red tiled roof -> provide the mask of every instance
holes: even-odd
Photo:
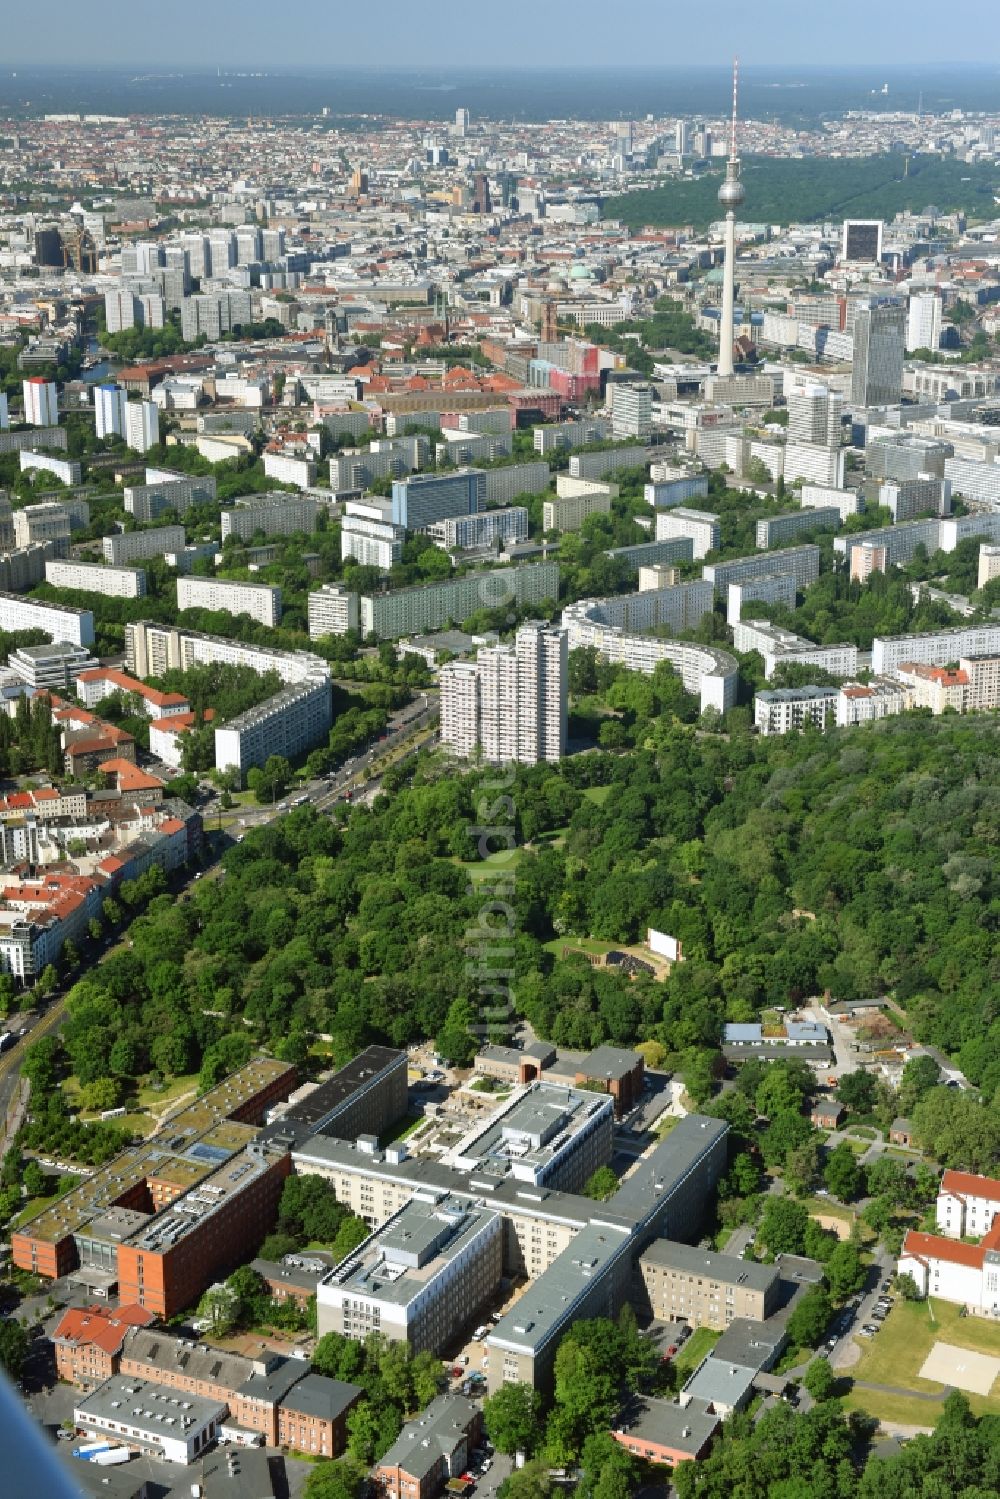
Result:
[[[117,778],[119,791],[126,791],[163,789],[163,782],[124,759],[109,759],[97,767],[104,774],[113,775]]]
[[[980,1245],[971,1245],[945,1237],[911,1230],[906,1233],[901,1253],[926,1261],[935,1259],[964,1266],[968,1268],[981,1269],[986,1249]]]
[[[949,1192],[957,1196],[970,1196],[1000,1202],[1000,1181],[979,1175],[952,1170],[946,1170],[943,1175],[940,1190],[944,1192]]]
[[[94,1345],[112,1356],[120,1351],[126,1335],[131,1327],[149,1326],[156,1318],[146,1309],[133,1303],[114,1309],[93,1306],[83,1309],[71,1308],[66,1311],[53,1333],[53,1340],[70,1342],[79,1345]]]

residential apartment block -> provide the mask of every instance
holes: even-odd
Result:
[[[535,427],[533,437],[535,451],[542,455],[595,444],[606,441],[610,435],[610,423],[601,417],[540,425]]]
[[[119,598],[138,598],[146,595],[146,572],[141,569],[111,567],[96,563],[91,563],[51,560],[45,564],[45,581],[56,587],[88,591]]]
[[[281,621],[281,592],[280,587],[219,579],[188,576],[177,579],[177,606],[180,611],[193,608],[224,612],[236,616],[245,614],[265,625],[275,628]]]
[[[658,510],[655,520],[656,541],[685,537],[692,539],[694,559],[703,559],[709,552],[718,548],[721,540],[721,530],[718,517],[712,513],[693,509],[679,505],[666,510]]]
[[[67,556],[72,527],[71,517],[66,507],[58,502],[43,502],[22,507],[13,513],[13,533],[15,546],[22,548],[45,542],[53,543],[54,556]]]
[[[858,649],[852,644],[819,645],[765,621],[738,621],[733,626],[734,647],[740,652],[757,651],[764,660],[765,679],[770,680],[779,665],[789,663],[818,667],[840,677],[854,677],[858,668]]]
[[[562,611],[562,624],[567,629],[570,651],[585,646],[593,647],[607,660],[651,675],[660,661],[667,661],[681,677],[686,689],[699,696],[702,711],[709,707],[723,713],[736,704],[738,669],[735,657],[717,649],[640,633],[628,622],[633,601],[641,599],[641,594],[576,602]]]
[[[544,501],[542,509],[542,532],[558,531],[563,532],[579,530],[588,515],[610,513],[612,501],[618,494],[618,485],[597,480],[581,479],[561,474],[556,479],[556,498]]]
[[[359,623],[363,635],[373,633],[382,640],[427,633],[461,622],[478,611],[506,606],[515,609],[557,599],[559,586],[559,566],[553,562],[542,562],[474,572],[437,583],[359,596]]]
[[[841,513],[839,508],[834,506],[817,506],[773,517],[758,520],[756,526],[756,545],[758,549],[770,549],[790,541],[803,532],[838,529],[841,523]]]
[[[741,621],[744,604],[751,601],[775,602],[790,610],[795,608],[797,593],[796,580],[793,573],[766,574],[743,582],[729,584],[727,592],[727,623],[731,626]]]
[[[307,489],[315,484],[317,467],[315,462],[312,458],[299,454],[265,450],[263,457],[263,466],[265,475],[276,482],[290,484],[301,489]]]
[[[842,521],[855,514],[863,512],[865,507],[864,497],[859,491],[829,487],[821,485],[804,484],[800,492],[799,498],[802,509],[811,509],[837,507]]]
[[[45,632],[54,643],[64,641],[79,646],[91,646],[95,642],[93,611],[52,603],[33,600],[16,594],[0,593],[0,630],[13,633],[35,629]]]
[[[694,560],[694,543],[690,537],[677,537],[672,539],[635,544],[607,550],[605,556],[626,566],[630,572],[642,572],[643,568]]]
[[[655,1319],[667,1322],[686,1322],[693,1327],[707,1327],[722,1331],[737,1317],[762,1321],[779,1309],[780,1281],[777,1268],[690,1246],[669,1239],[657,1239],[639,1256],[638,1269],[646,1294],[646,1311]]]
[[[324,742],[332,726],[332,690],[328,669],[323,669],[311,679],[289,683],[273,696],[215,729],[215,756],[217,770],[238,769],[243,776],[250,768],[263,766],[271,755],[277,755],[293,760]]]
[[[329,672],[320,656],[304,651],[287,651],[272,647],[253,645],[179,627],[141,621],[126,625],[126,659],[129,673],[142,678],[161,677],[169,668],[187,670],[190,666],[218,662],[246,668],[264,674],[273,669],[285,683],[309,680],[317,673]]]
[[[152,522],[167,511],[173,511],[180,515],[186,513],[193,505],[214,504],[216,500],[216,480],[206,476],[191,476],[167,470],[147,468],[143,485],[124,486],[124,508],[140,525]]]
[[[784,572],[794,575],[798,591],[803,591],[817,581],[819,575],[820,547],[814,544],[805,544],[799,546],[706,565],[703,571],[703,577],[714,584],[719,592],[732,583]]]
[[[644,488],[644,499],[657,510],[685,504],[690,499],[706,498],[708,494],[708,478],[703,475],[683,475],[669,479],[647,483]]]
[[[508,545],[526,540],[528,536],[528,511],[522,507],[511,507],[450,518],[432,523],[425,528],[425,533],[439,546],[446,550],[465,550]]]
[[[536,621],[520,626],[513,644],[481,648],[474,664],[466,662],[445,663],[440,672],[442,747],[465,757],[478,751],[489,764],[532,763],[557,760],[566,753],[568,710],[568,652],[566,632]]]
[[[801,730],[809,723],[824,729],[835,723],[839,689],[829,686],[804,686],[800,688],[765,690],[754,695],[755,726],[762,735],[780,734]]]
[[[223,544],[230,535],[248,541],[258,532],[268,535],[289,535],[300,532],[311,533],[316,530],[319,502],[311,496],[281,492],[272,494],[253,495],[237,498],[234,509],[221,512],[221,535]]]
[[[893,674],[903,662],[920,662],[931,665],[945,666],[962,658],[993,657],[1000,654],[1000,626],[983,623],[961,626],[953,629],[894,637],[875,637],[872,649],[872,672],[880,676]]]
[[[392,520],[392,505],[390,501],[371,498],[346,502],[341,523],[341,560],[351,558],[360,565],[377,567],[385,573],[402,560],[406,529]]]
[[[310,639],[314,640],[329,635],[340,635],[359,628],[359,604],[358,595],[339,584],[325,584],[308,595],[308,626]]]
[[[178,524],[127,532],[116,532],[101,539],[105,562],[114,567],[180,550],[185,546],[184,528]]]
[[[573,454],[569,461],[569,474],[573,477],[583,479],[601,479],[610,474],[626,469],[645,467],[647,460],[647,454],[644,445],[630,445],[593,452]]]
[[[521,495],[545,493],[551,481],[551,471],[548,464],[543,462],[530,462],[503,466],[484,470],[484,503],[488,506],[506,506]]]

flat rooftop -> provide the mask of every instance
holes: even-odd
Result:
[[[631,1241],[627,1230],[600,1224],[590,1224],[582,1229],[536,1281],[528,1287],[512,1308],[501,1317],[486,1340],[488,1345],[536,1354],[573,1318],[575,1309],[597,1279],[604,1275],[621,1255],[630,1253]]]
[[[607,1204],[609,1210],[637,1225],[651,1215],[662,1200],[670,1195],[683,1179],[714,1146],[726,1136],[729,1127],[724,1121],[690,1113],[683,1118],[664,1140],[648,1155],[642,1159]]]
[[[164,1252],[218,1211],[226,1202],[246,1189],[250,1182],[264,1175],[274,1162],[275,1157],[248,1150],[227,1160],[221,1168],[206,1176],[196,1187],[174,1201],[165,1209],[147,1221],[130,1236],[129,1243],[140,1249]]]
[[[607,1095],[546,1082],[535,1082],[517,1094],[484,1125],[477,1125],[445,1157],[445,1162],[483,1177],[497,1179],[510,1176],[527,1181],[537,1181],[577,1135],[601,1115],[612,1116],[613,1104]]]
[[[369,1087],[392,1066],[402,1061],[405,1068],[405,1052],[374,1044],[361,1052],[330,1078],[285,1112],[284,1117],[294,1122],[312,1126],[323,1133],[335,1120],[336,1114],[360,1092]]]
[[[316,1135],[292,1146],[293,1165],[298,1169],[314,1166],[327,1171],[339,1168],[378,1180],[395,1181],[419,1189],[451,1193],[472,1201],[488,1203],[510,1213],[523,1213],[549,1221],[558,1221],[581,1228],[599,1211],[601,1220],[625,1228],[625,1219],[616,1219],[589,1199],[577,1195],[504,1177],[488,1180],[443,1164],[438,1158],[405,1155],[405,1147],[381,1150],[323,1135]],[[270,1127],[271,1137],[279,1141],[280,1123]]]
[[[218,1169],[233,1154],[243,1150],[256,1134],[255,1127],[235,1122],[227,1116],[284,1076],[293,1077],[294,1068],[269,1058],[256,1058],[173,1117],[153,1140],[128,1147],[23,1226],[18,1233],[33,1240],[55,1243],[86,1230],[93,1221],[102,1218],[122,1197],[145,1180],[160,1180],[188,1189]]]
[[[499,1230],[499,1214],[491,1208],[478,1208],[449,1196],[432,1202],[417,1196],[327,1276],[322,1284],[359,1298],[371,1298],[405,1307],[418,1297],[441,1271],[463,1253],[493,1222]]]
[[[182,1440],[191,1432],[198,1430],[216,1417],[221,1418],[227,1407],[219,1400],[176,1391],[167,1386],[143,1381],[135,1377],[116,1375],[79,1401],[74,1412],[78,1425],[87,1426],[89,1418],[127,1425],[131,1431],[139,1431],[141,1439],[156,1441],[171,1437]]]

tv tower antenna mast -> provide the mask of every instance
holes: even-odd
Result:
[[[739,68],[738,59],[734,59],[732,116],[730,134],[730,147],[725,179],[719,190],[718,199],[725,209],[725,237],[723,294],[720,323],[720,340],[717,373],[723,377],[731,377],[733,372],[735,260],[735,232],[736,210],[745,200],[745,190],[740,178],[740,162],[737,153],[737,133]]]

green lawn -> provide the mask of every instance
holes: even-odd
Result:
[[[674,1366],[678,1373],[678,1383],[680,1387],[685,1382],[715,1345],[721,1336],[720,1332],[704,1327],[694,1329],[691,1336],[679,1351],[674,1361]]]
[[[560,957],[564,946],[592,954],[603,954],[615,948],[615,944],[588,938],[571,936],[558,937],[543,945],[546,950]]]
[[[613,788],[610,786],[598,786],[594,787],[586,788],[583,793],[584,798],[598,805],[603,805],[611,793]]]
[[[512,849],[503,849],[489,855],[484,860],[468,861],[456,860],[460,867],[467,871],[470,881],[474,884],[487,879],[495,878],[498,871],[513,870],[524,851],[516,847]]]
[[[425,1122],[425,1116],[421,1115],[414,1117],[407,1115],[384,1133],[380,1136],[379,1143],[381,1148],[410,1136]]]
[[[960,1318],[958,1306],[933,1299],[919,1302],[897,1301],[880,1332],[871,1339],[856,1339],[864,1351],[858,1364],[849,1372],[853,1380],[879,1383],[940,1396],[940,1401],[919,1401],[854,1387],[845,1399],[849,1407],[865,1410],[884,1419],[905,1421],[932,1426],[943,1409],[943,1385],[919,1377],[918,1372],[936,1340],[1000,1358],[1000,1324],[974,1317]],[[967,1395],[974,1412],[1000,1414],[1000,1385],[987,1397]]]
[[[173,1078],[158,1090],[146,1085],[140,1087],[137,1091],[137,1101],[143,1109],[153,1108],[158,1112],[162,1106],[183,1094],[198,1090],[198,1073]]]

